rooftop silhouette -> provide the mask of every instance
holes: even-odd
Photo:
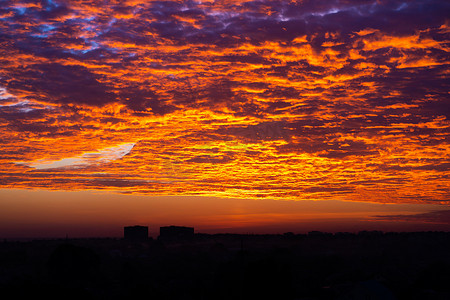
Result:
[[[146,226],[134,225],[136,226],[128,226],[124,227],[124,239],[129,240],[144,240],[148,239],[148,227]]]
[[[166,226],[160,227],[160,234],[159,238],[161,239],[180,240],[192,239],[194,236],[194,227],[176,226],[171,225],[173,226]]]

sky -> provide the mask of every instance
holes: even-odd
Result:
[[[155,218],[163,222],[151,209],[163,200],[167,208],[182,205],[186,218],[166,218],[173,223],[190,223],[209,231],[242,228],[263,231],[281,224],[285,230],[290,219],[313,220],[302,215],[293,216],[310,204],[316,207],[316,222],[331,213],[339,216],[340,224],[358,224],[351,228],[370,228],[368,220],[388,229],[401,224],[440,224],[443,230],[450,225],[450,93],[450,3],[444,0],[392,1],[375,0],[255,1],[212,0],[204,1],[40,1],[0,0],[0,204],[3,208],[1,236],[32,234],[31,226],[18,230],[29,220],[44,226],[45,207],[56,205],[51,218],[54,222],[72,213],[63,203],[52,202],[54,195],[70,198],[79,195],[79,217],[72,228],[87,226],[82,214],[83,207],[113,205],[104,199],[119,197],[116,201],[129,218],[98,212],[99,220],[120,225],[118,221],[151,223]],[[246,211],[239,216],[250,223],[235,223],[211,207],[211,202],[220,207],[241,202]],[[138,218],[134,207],[145,197],[147,218]],[[208,223],[196,218],[199,207],[210,207]],[[347,214],[354,209],[365,214],[357,220]],[[253,217],[258,208],[264,208],[264,221]],[[290,206],[269,217],[270,208]],[[381,208],[373,214],[363,206]]]

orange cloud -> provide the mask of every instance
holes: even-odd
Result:
[[[94,189],[147,194],[197,194],[227,197],[314,200],[332,199],[392,203],[449,203],[448,155],[448,28],[437,8],[432,11],[437,18],[401,19],[403,15],[416,16],[418,8],[413,5],[401,8],[403,13],[379,3],[370,12],[364,9],[364,4],[318,5],[311,2],[251,3],[233,1],[169,2],[136,1],[120,2],[102,7],[80,2],[43,7],[26,5],[18,1],[17,6],[0,12],[5,39],[0,42],[0,94],[1,186],[5,188]],[[137,143],[128,154],[113,159],[101,150],[129,143]],[[381,18],[382,13],[397,15],[399,19]],[[53,168],[34,168],[45,162]]]

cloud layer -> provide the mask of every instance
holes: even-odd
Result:
[[[42,187],[56,189],[113,189],[128,192],[167,194],[205,194],[233,197],[262,197],[298,199],[334,199],[377,202],[450,203],[449,158],[449,94],[450,4],[446,1],[226,1],[111,1],[101,6],[84,1],[11,1],[0,7],[0,186],[5,187]],[[100,163],[84,163],[76,169],[66,170],[32,168],[38,163],[81,157],[126,143],[137,144],[127,156]]]

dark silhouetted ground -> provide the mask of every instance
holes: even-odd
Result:
[[[356,234],[344,233],[330,234],[312,232],[306,236],[289,233],[282,235],[244,235],[222,234],[216,235],[196,234],[193,239],[162,241],[150,239],[146,241],[131,241],[116,239],[38,240],[28,242],[6,241],[0,242],[0,299],[40,298],[54,299],[267,299],[450,299],[450,233],[440,232],[399,233],[363,232]]]

